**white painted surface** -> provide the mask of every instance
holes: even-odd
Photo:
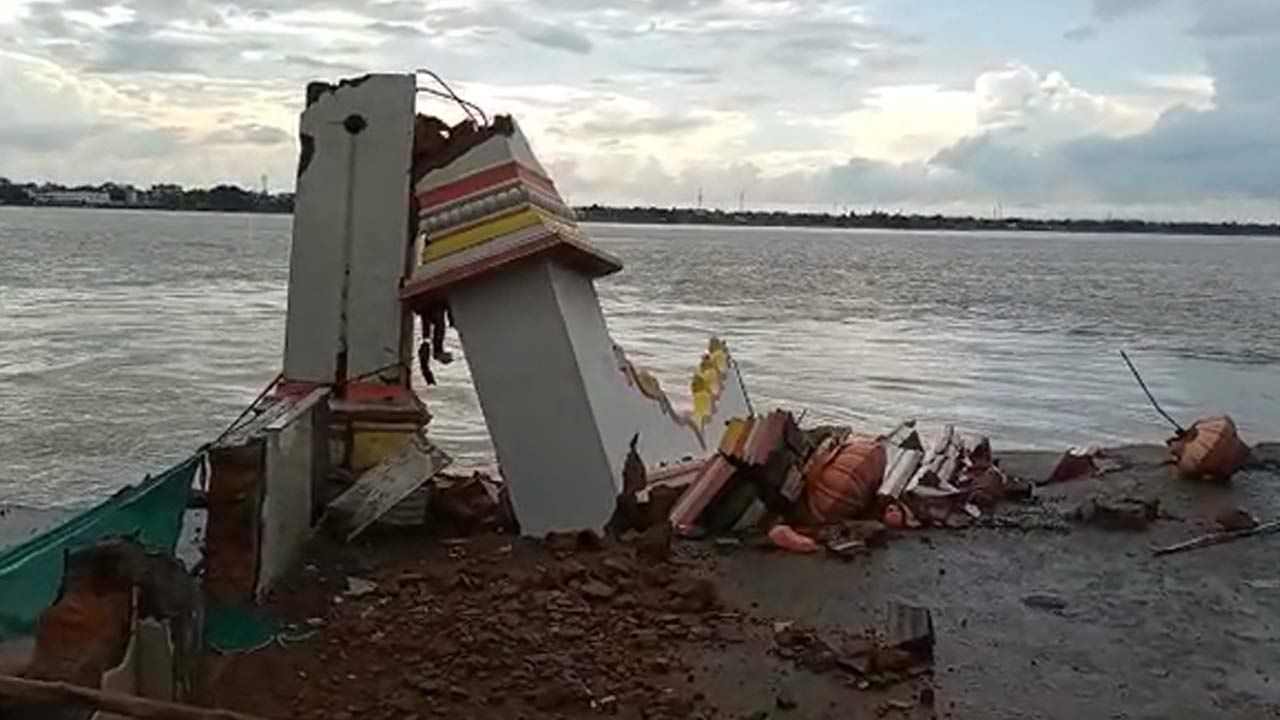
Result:
[[[350,276],[347,300],[348,377],[361,377],[390,366],[396,367],[384,376],[390,382],[407,379],[398,376],[409,360],[410,319],[403,310],[399,297],[400,281],[409,274],[412,258],[410,239],[410,172],[414,124],[415,81],[412,75],[375,75],[350,93],[349,103],[369,122],[368,128],[355,137],[354,191],[352,209],[353,247],[350,259]]]
[[[327,522],[340,523],[347,543],[450,465],[453,459],[428,440],[424,430],[406,437],[405,445],[397,452],[387,457],[364,473],[354,484],[329,504]],[[425,507],[419,521],[425,517]]]
[[[599,434],[553,284],[551,261],[533,260],[512,265],[489,277],[461,286],[450,295],[452,311],[477,393],[523,533],[531,535],[604,526],[613,510],[616,494],[614,475]]]
[[[133,597],[131,607],[130,625],[126,650],[120,663],[114,667],[104,669],[101,680],[101,691],[126,695],[136,695],[138,691],[138,672],[139,668],[138,653],[138,609],[140,593],[136,585],[132,591]],[[90,720],[129,720],[131,719],[114,713],[96,712],[88,716]]]
[[[705,456],[717,448],[726,418],[746,415],[746,404],[735,371],[729,375],[719,408],[707,426],[705,448],[692,427],[678,422],[658,402],[631,385],[620,367],[591,278],[548,259],[522,262],[455,290],[449,299],[472,377],[522,529],[527,534],[600,527],[612,512],[631,438],[639,433],[638,450],[648,468]],[[691,375],[701,354],[691,351]]]
[[[710,451],[717,448],[729,422],[734,419],[750,415],[752,410],[738,366],[730,357],[729,368],[723,382],[722,390],[711,416],[706,421],[701,431]],[[767,408],[759,408],[762,414],[771,410]]]
[[[286,378],[299,381],[332,382],[336,376],[339,350],[347,200],[351,142],[340,121],[345,108],[336,95],[327,95],[301,113],[300,134],[314,141],[314,154],[297,179],[293,222],[283,371]]]
[[[621,489],[621,470],[633,435],[640,433],[638,450],[645,465],[650,468],[692,457],[702,457],[707,453],[690,427],[680,425],[663,410],[659,402],[645,396],[636,388],[630,386],[618,363],[593,283],[591,279],[565,266],[553,265],[550,272],[559,306],[565,317],[566,330],[573,348],[575,362],[580,372],[616,485]],[[696,364],[697,354],[692,353],[691,373]]]
[[[135,629],[137,645],[137,694],[143,697],[168,702],[179,700],[175,695],[175,652],[167,623],[151,618],[140,618]]]
[[[259,568],[255,593],[260,598],[292,564],[311,534],[312,495],[316,456],[314,444],[317,440],[317,408],[328,396],[327,390],[318,389],[299,402],[290,411],[268,426],[265,431],[266,454],[265,484],[261,513],[261,533]]]
[[[284,367],[287,380],[331,383],[336,377],[338,352],[342,349],[343,313],[347,314],[348,376],[356,376],[398,362],[402,356],[404,324],[397,295],[399,280],[406,271],[408,258],[408,200],[413,118],[414,80],[412,75],[373,75],[358,84],[343,86],[324,94],[301,114],[300,132],[314,139],[314,155],[298,179],[293,226]],[[365,130],[353,136],[344,128],[342,120],[356,113],[367,121]],[[344,273],[352,271],[343,307]]]

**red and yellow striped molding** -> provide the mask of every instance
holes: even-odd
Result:
[[[547,177],[512,160],[503,164],[484,169],[453,182],[418,194],[417,197],[421,214],[426,214],[437,211],[445,206],[457,201],[480,194],[490,189],[515,181],[526,182],[541,191],[549,194],[558,201],[563,202],[553,182]]]

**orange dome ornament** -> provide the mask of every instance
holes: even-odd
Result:
[[[1183,476],[1193,479],[1204,479],[1222,482],[1227,480],[1244,465],[1250,454],[1250,448],[1240,439],[1234,422],[1230,416],[1223,415],[1201,419],[1167,442],[1179,471]]]
[[[885,473],[886,454],[882,444],[874,438],[855,435],[834,448],[823,458],[818,458],[805,478],[807,508],[813,519],[821,523],[829,523],[856,516],[871,506]]]
[[[1244,465],[1252,451],[1240,438],[1233,419],[1226,415],[1198,419],[1189,429],[1182,428],[1177,421],[1161,408],[1126,353],[1122,350],[1120,354],[1155,410],[1175,428],[1177,434],[1166,442],[1180,474],[1191,479],[1207,479],[1224,483]]]

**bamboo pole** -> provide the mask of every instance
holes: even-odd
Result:
[[[0,675],[0,697],[27,703],[69,706],[113,713],[143,720],[265,720],[261,718],[227,710],[202,708],[165,702],[134,696],[101,691],[64,682],[51,682]]]
[[[1174,427],[1179,437],[1185,434],[1186,430],[1171,416],[1161,407],[1147,386],[1145,382],[1125,351],[1121,350],[1120,355],[1137,381],[1143,391],[1156,411]]]

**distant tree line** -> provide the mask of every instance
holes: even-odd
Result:
[[[109,182],[98,185],[67,186],[54,183],[16,183],[0,177],[0,205],[34,206],[38,205],[229,212],[292,213],[294,197],[293,193],[263,193],[228,184],[221,184],[208,188],[187,188],[174,184],[156,184],[144,189],[130,185]]]
[[[1214,235],[1280,235],[1280,223],[1154,221],[1131,219],[1045,219],[1010,217],[992,218],[876,212],[821,213],[774,211],[727,211],[715,209],[666,207],[615,207],[596,204],[575,209],[580,220],[591,222],[749,226],[985,231],[1047,231],[1097,233],[1158,233]],[[95,185],[66,186],[53,183],[16,183],[0,177],[0,205],[40,205],[197,211],[280,213],[293,213],[294,193],[265,193],[223,183],[209,188],[187,188],[174,184],[156,184],[144,189],[112,182]]]
[[[1044,219],[1009,217],[998,218],[890,213],[879,211],[860,214],[855,212],[841,214],[770,211],[727,211],[711,209],[644,207],[616,207],[592,205],[575,209],[579,220],[591,222],[751,226],[800,226],[842,228],[983,231],[1046,231],[1096,233],[1149,233],[1223,235],[1280,235],[1280,224],[1226,222],[1222,223],[1199,222],[1151,221],[1132,219]]]

